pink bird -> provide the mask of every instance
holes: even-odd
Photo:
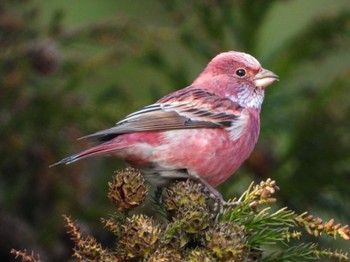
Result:
[[[278,76],[272,72],[261,67],[260,63],[251,55],[240,52],[230,51],[218,55],[210,61],[204,70],[191,85],[168,95],[148,106],[127,116],[113,127],[84,137],[93,138],[104,143],[66,158],[55,164],[68,164],[91,156],[106,155],[122,159],[131,166],[140,170],[150,182],[158,186],[166,185],[170,180],[189,178],[202,182],[216,198],[222,204],[226,203],[219,192],[214,188],[230,177],[250,155],[258,139],[260,127],[260,113],[266,87],[278,80]]]

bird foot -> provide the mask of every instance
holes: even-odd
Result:
[[[224,200],[221,193],[218,191],[212,186],[204,179],[196,175],[191,174],[192,178],[198,181],[203,184],[208,191],[210,195],[215,201],[215,210],[219,210],[219,213],[222,213],[226,207],[233,207],[237,206],[242,202],[238,201],[234,201],[230,202]]]
[[[242,202],[240,201],[225,201],[220,193],[216,190],[215,190],[217,194],[215,196],[212,191],[211,193],[210,191],[210,196],[215,200],[214,209],[218,211],[218,213],[223,213],[225,208],[231,207],[235,207],[239,205]]]

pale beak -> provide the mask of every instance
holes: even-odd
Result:
[[[269,70],[262,68],[261,70],[253,79],[254,82],[256,87],[260,87],[263,89],[264,89],[273,83],[279,80],[278,78],[279,78],[276,74]]]

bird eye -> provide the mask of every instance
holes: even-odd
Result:
[[[236,71],[236,75],[240,76],[241,77],[245,76],[246,74],[246,70],[242,69],[237,69]]]

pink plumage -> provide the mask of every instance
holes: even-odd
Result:
[[[108,155],[122,159],[130,165],[139,169],[152,182],[158,185],[162,185],[172,179],[185,178],[197,179],[203,183],[220,199],[220,194],[212,188],[223,182],[234,173],[251,153],[258,139],[260,126],[260,113],[265,88],[277,80],[277,75],[270,71],[262,68],[259,62],[253,57],[245,53],[232,51],[219,54],[210,62],[196,80],[189,86],[163,97],[155,103],[127,116],[112,128],[100,131],[88,136],[104,143],[61,160],[58,164],[68,164],[87,157],[99,155]]]

